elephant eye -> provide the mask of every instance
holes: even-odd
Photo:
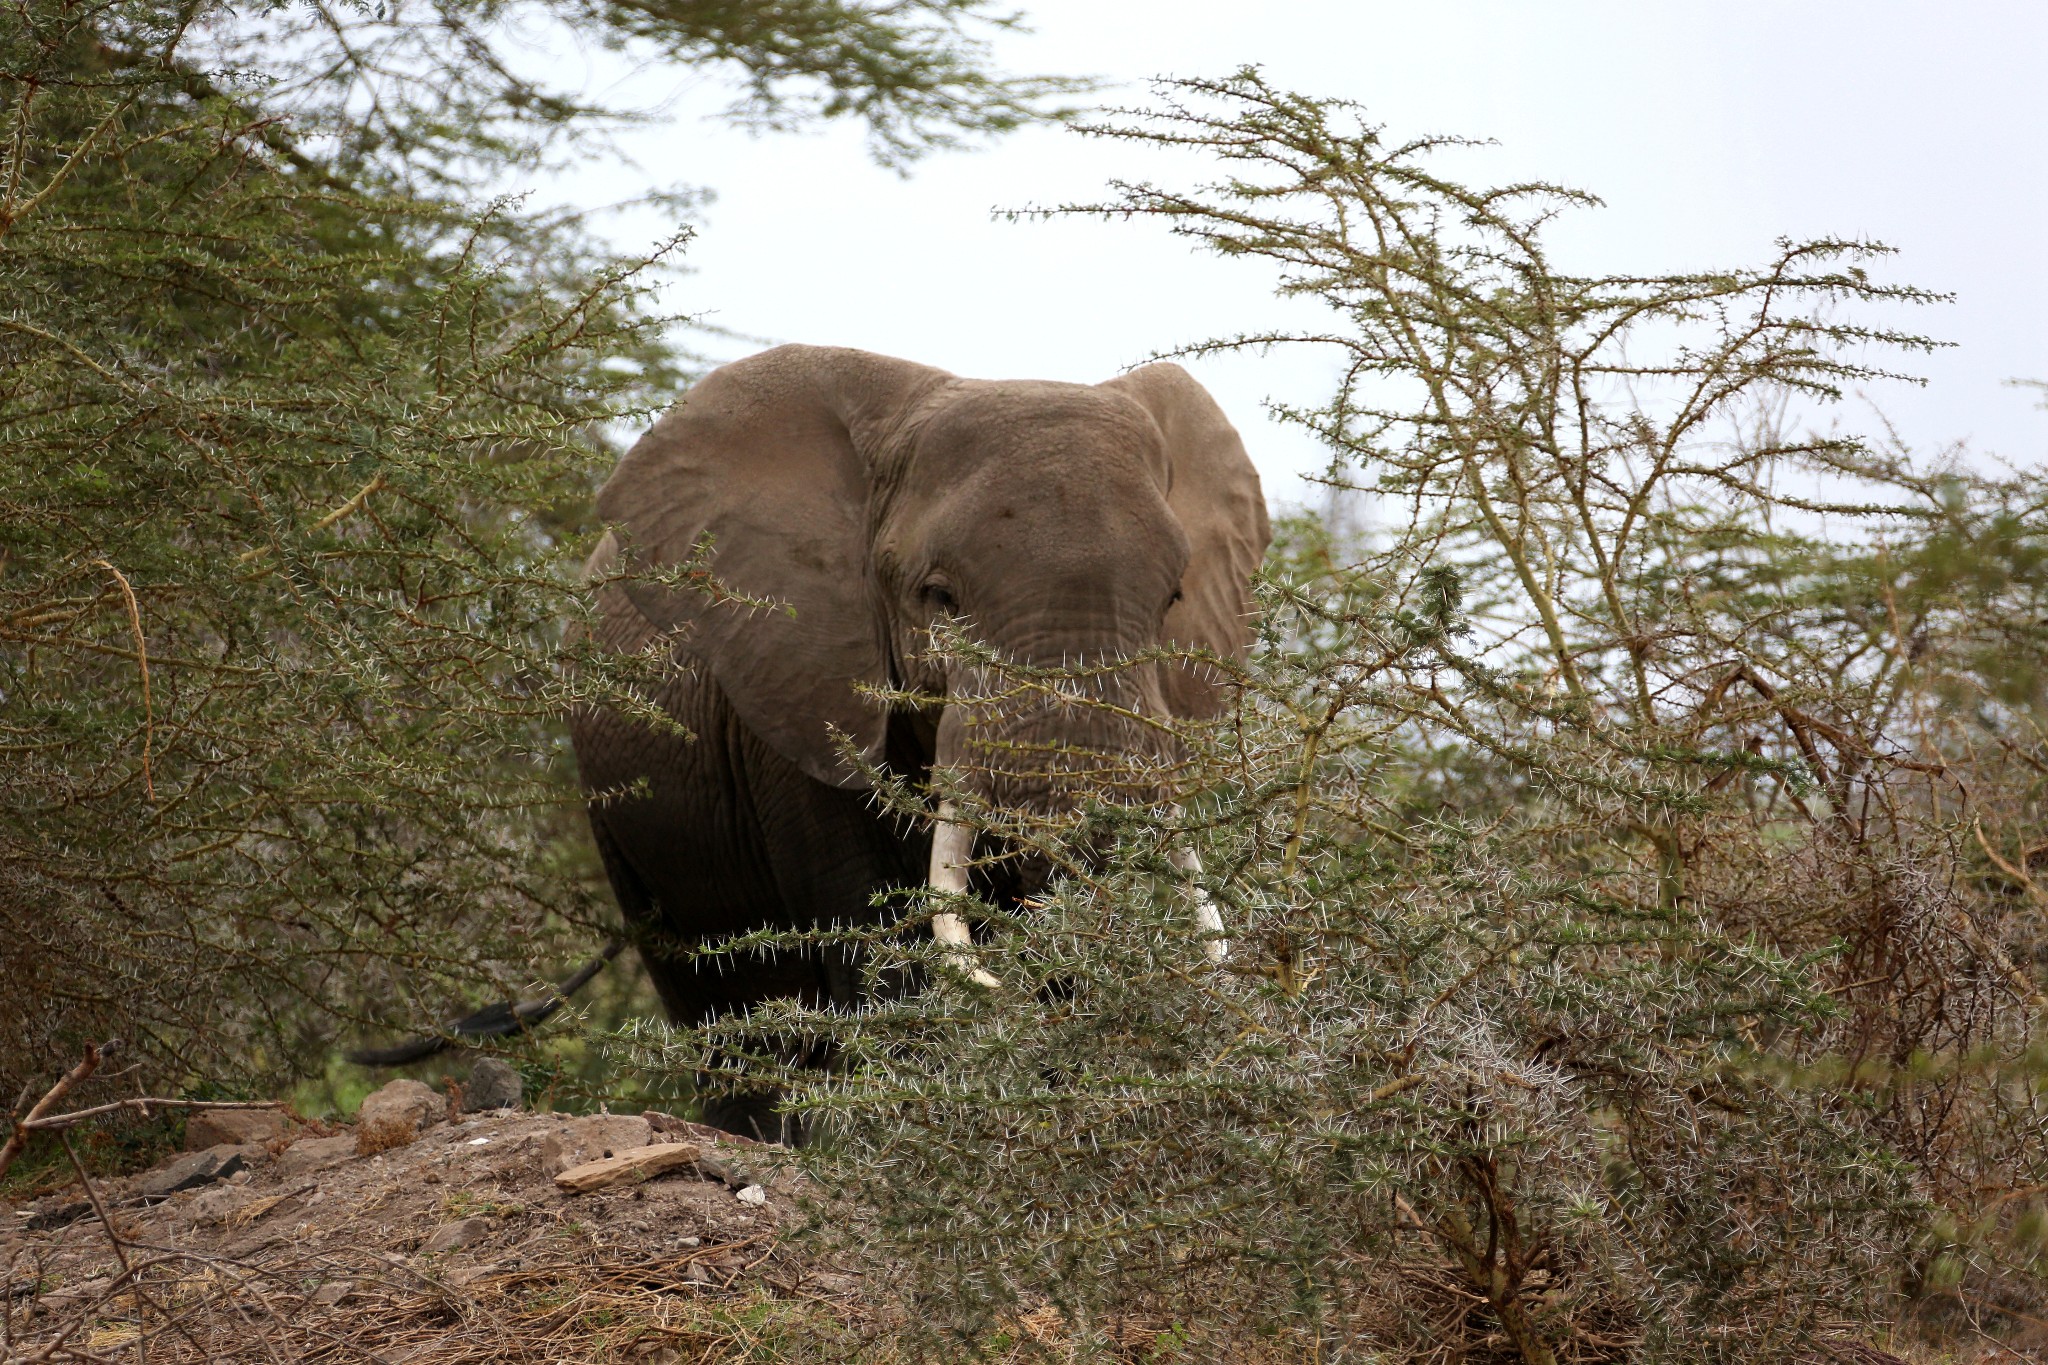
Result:
[[[949,587],[939,582],[927,582],[920,590],[920,595],[926,604],[948,615],[955,614],[958,608],[957,600]]]
[[[1169,598],[1167,604],[1168,609],[1181,602],[1184,597],[1184,593],[1182,589],[1177,586]]]

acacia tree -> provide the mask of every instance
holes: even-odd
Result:
[[[984,913],[978,964],[1005,984],[984,992],[949,957],[861,934],[881,971],[923,970],[939,988],[846,1018],[790,1008],[691,1038],[640,1030],[645,1061],[689,1065],[767,1030],[829,1039],[846,1066],[831,1077],[775,1072],[833,1138],[809,1162],[867,1220],[828,1219],[902,1259],[907,1325],[933,1353],[1128,1351],[1134,1335],[1161,1359],[1280,1358],[1525,1361],[1862,1359],[1873,1328],[1937,1294],[2023,1304],[2042,1213],[2041,943],[2023,826],[2042,798],[2042,487],[2034,475],[1992,481],[1840,435],[1795,435],[1786,403],[1826,404],[1931,342],[1853,315],[1935,297],[1876,279],[1882,248],[1843,240],[1785,244],[1760,268],[1653,276],[1575,276],[1546,255],[1547,220],[1594,201],[1544,184],[1474,189],[1443,171],[1455,141],[1389,142],[1348,104],[1293,95],[1248,74],[1166,85],[1160,102],[1089,131],[1218,157],[1226,177],[1191,191],[1135,183],[1082,212],[1160,220],[1209,251],[1270,262],[1282,293],[1326,308],[1327,325],[1231,337],[1197,349],[1321,345],[1349,361],[1329,404],[1290,413],[1331,447],[1333,480],[1371,493],[1382,524],[1347,542],[1300,521],[1281,539],[1266,587],[1265,636],[1228,721],[1187,733],[1186,814],[1170,819],[1104,804],[1056,827],[963,805],[960,814],[1059,857],[1067,875],[1040,904]],[[1167,850],[1194,839],[1235,950],[1215,971],[1195,952],[1186,886]],[[1066,678],[1005,665],[1005,681],[1081,706]]]
[[[512,995],[606,906],[577,841],[578,814],[555,718],[577,698],[614,697],[638,663],[577,658],[561,627],[582,609],[574,584],[589,491],[611,461],[605,431],[672,394],[690,361],[648,303],[652,275],[681,239],[627,256],[597,246],[577,220],[484,195],[613,116],[519,73],[522,22],[744,80],[743,115],[778,126],[838,114],[864,120],[886,162],[1043,116],[1057,83],[994,75],[975,36],[980,0],[820,3],[229,5],[208,0],[10,0],[0,21],[0,780],[1,1086],[11,1095],[87,1040],[126,1034],[161,1082],[274,1081],[319,1061],[337,1021],[439,1016],[457,993]]]

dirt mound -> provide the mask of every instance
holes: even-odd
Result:
[[[778,1173],[773,1150],[663,1115],[582,1117],[511,1113],[440,1120],[396,1098],[347,1129],[310,1127],[264,1142],[227,1143],[181,1156],[139,1176],[69,1189],[0,1213],[0,1261],[7,1275],[0,1317],[8,1359],[103,1360],[146,1343],[151,1361],[316,1361],[441,1362],[683,1360],[731,1358],[719,1348],[799,1317],[808,1333],[846,1319],[857,1277],[805,1263],[781,1245],[802,1193],[793,1175]]]

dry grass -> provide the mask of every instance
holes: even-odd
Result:
[[[783,1342],[844,1335],[851,1311],[827,1297],[765,1280],[758,1274],[775,1253],[772,1244],[757,1247],[754,1261],[696,1278],[689,1272],[723,1257],[728,1247],[710,1247],[685,1256],[636,1259],[585,1257],[545,1266],[473,1276],[448,1275],[377,1250],[238,1258],[146,1243],[127,1243],[128,1269],[69,1294],[36,1292],[9,1307],[9,1361],[97,1361],[114,1355],[159,1361],[435,1362],[445,1365],[491,1362],[779,1361],[793,1358]]]

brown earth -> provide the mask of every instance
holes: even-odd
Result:
[[[775,1150],[662,1115],[582,1117],[510,1112],[432,1122],[418,1136],[404,1113],[346,1127],[298,1126],[268,1142],[229,1143],[177,1158],[141,1175],[69,1188],[22,1205],[0,1207],[0,1264],[6,1276],[0,1331],[6,1362],[37,1360],[488,1362],[683,1361],[781,1358],[770,1338],[786,1330],[829,1334],[853,1320],[859,1277],[805,1262],[782,1244],[803,1191],[794,1173],[778,1173]],[[590,1193],[569,1193],[553,1178],[564,1170],[667,1142],[697,1144],[700,1158],[651,1178],[635,1176]],[[180,1178],[204,1183],[167,1193]]]
[[[195,1114],[187,1138],[216,1144],[139,1172],[0,1206],[0,1362],[374,1362],[378,1365],[480,1365],[484,1362],[780,1365],[901,1360],[887,1327],[886,1286],[855,1264],[829,1264],[791,1245],[812,1191],[771,1148],[662,1114],[583,1116],[503,1111],[444,1120],[448,1102],[420,1083],[401,1080],[366,1101],[353,1126],[290,1123],[268,1111]],[[1180,1364],[1218,1357],[1171,1346],[1162,1321],[1132,1319],[1115,1330],[1124,1360]],[[1912,1359],[1948,1362],[2043,1359],[2032,1347],[1971,1333]],[[1058,1357],[1066,1333],[1049,1307],[1016,1320],[1014,1349],[994,1359]],[[1811,1361],[1905,1365],[1901,1357],[1846,1340]],[[1272,1342],[1257,1363],[1310,1358]],[[1500,1359],[1485,1348],[1458,1358]]]

